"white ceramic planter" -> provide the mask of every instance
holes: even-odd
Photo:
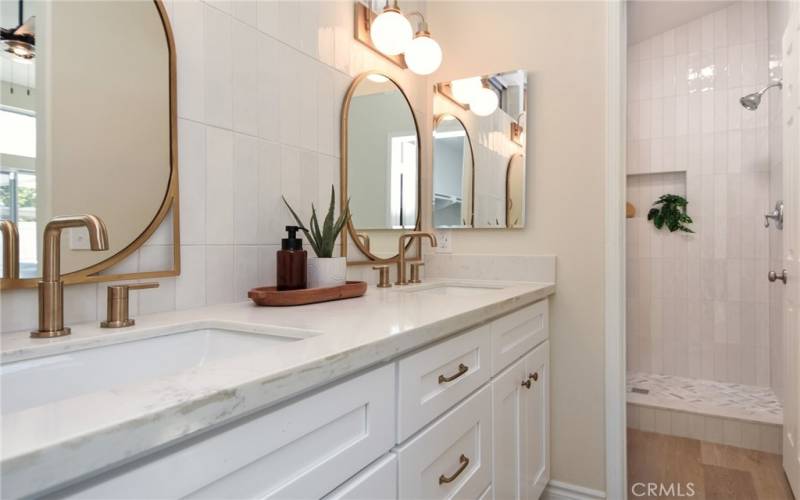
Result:
[[[338,286],[342,285],[346,283],[346,271],[347,269],[345,257],[335,257],[327,258],[309,257],[308,262],[308,288],[318,288]]]

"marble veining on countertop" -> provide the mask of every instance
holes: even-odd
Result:
[[[113,331],[99,328],[97,323],[72,325],[72,336],[58,339],[30,339],[27,331],[1,335],[0,369],[22,360],[110,344],[165,335],[197,328],[218,328],[259,332],[267,328],[301,339],[211,363],[170,376],[94,392],[2,415],[2,461],[3,496],[22,496],[52,488],[114,463],[122,463],[159,447],[286,400],[301,393],[378,364],[468,328],[473,327],[554,294],[554,283],[474,282],[499,286],[480,293],[456,297],[443,295],[408,293],[413,287],[382,289],[371,287],[363,298],[286,308],[260,308],[246,302],[137,317],[136,327]],[[464,284],[465,280],[436,279],[428,283]]]

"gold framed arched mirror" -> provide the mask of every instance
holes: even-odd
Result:
[[[433,179],[432,186],[432,218],[434,227],[445,229],[471,228],[473,219],[474,181],[475,162],[472,142],[466,127],[462,120],[453,114],[444,113],[437,116],[433,123],[432,142],[432,175]]]
[[[341,118],[340,190],[342,203],[349,199],[351,215],[346,234],[342,233],[341,250],[343,256],[348,256],[349,244],[368,259],[360,261],[348,259],[349,264],[371,264],[377,261],[390,262],[397,258],[398,238],[402,233],[420,228],[421,159],[419,127],[408,97],[396,81],[382,73],[370,71],[356,77],[349,88],[344,100]]]
[[[161,0],[122,2],[107,0],[77,0],[68,2],[24,2],[26,13],[36,17],[35,57],[25,62],[4,59],[4,63],[19,65],[30,77],[25,81],[3,81],[3,89],[16,88],[17,101],[4,101],[0,111],[9,115],[0,124],[0,134],[5,134],[9,123],[27,122],[25,141],[35,145],[27,151],[0,151],[0,219],[12,220],[18,227],[20,267],[18,279],[0,279],[0,288],[35,287],[41,273],[41,246],[44,227],[56,215],[94,214],[103,220],[108,230],[109,250],[89,251],[84,228],[65,231],[61,239],[61,277],[66,284],[175,276],[180,272],[175,46],[167,14]]]

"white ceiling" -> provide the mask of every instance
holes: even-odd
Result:
[[[628,0],[628,45],[635,44],[659,34],[663,33],[712,12],[726,7],[733,3],[732,1],[718,0],[677,0],[673,1],[661,0]]]

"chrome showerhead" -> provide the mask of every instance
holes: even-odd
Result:
[[[753,111],[757,109],[760,104],[761,100],[761,93],[752,93],[740,98],[740,102],[742,106],[748,110]]]
[[[760,105],[763,94],[769,89],[773,87],[777,87],[782,90],[782,81],[778,80],[779,81],[774,82],[757,92],[749,94],[740,98],[740,104],[746,109],[751,111],[755,111]]]

